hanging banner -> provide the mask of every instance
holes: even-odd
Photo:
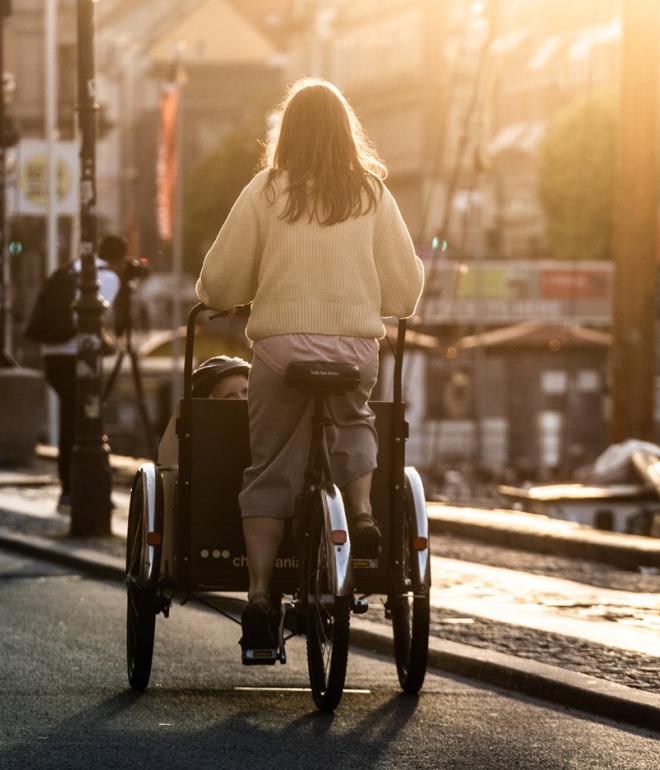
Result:
[[[157,193],[156,197],[158,234],[162,241],[171,241],[173,236],[174,222],[174,201],[177,171],[176,156],[176,123],[179,92],[179,87],[175,84],[169,84],[164,88],[160,101],[160,131],[156,172]]]
[[[48,165],[47,144],[44,140],[32,139],[23,139],[17,146],[13,154],[14,160],[14,168],[9,170],[9,182],[7,200],[9,214],[34,215],[46,216],[48,205]],[[57,197],[56,210],[57,214],[75,216],[79,210],[79,168],[78,145],[73,142],[59,142],[55,144],[56,164],[56,187]]]

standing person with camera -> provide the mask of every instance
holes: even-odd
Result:
[[[59,416],[58,471],[61,487],[57,510],[63,513],[71,513],[71,488],[70,483],[71,457],[75,433],[75,416],[77,336],[77,320],[71,306],[79,294],[79,285],[81,262],[77,259],[55,271],[48,279],[39,297],[26,331],[26,337],[42,343],[46,379],[59,398]],[[96,266],[101,296],[111,306],[120,287],[120,276],[128,249],[126,240],[120,236],[108,235],[102,240],[96,260]],[[68,312],[71,317],[64,317]]]
[[[130,338],[133,328],[133,299],[139,283],[150,275],[151,269],[149,261],[145,258],[123,260],[119,274],[120,284],[113,306],[113,323],[116,336],[127,335],[130,348]],[[140,322],[142,326],[147,326],[143,316]],[[140,307],[140,315],[144,315],[144,307]]]

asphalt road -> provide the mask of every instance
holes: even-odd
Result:
[[[140,696],[126,686],[124,647],[124,593],[120,587],[95,581],[49,564],[0,552],[0,768],[128,768],[142,766],[168,768],[331,768],[544,768],[657,770],[660,765],[660,737],[447,676],[429,675],[421,698],[400,696],[392,661],[355,651],[351,655],[346,693],[335,715],[316,714],[308,691],[303,641],[293,640],[288,644],[289,664],[260,670],[239,665],[238,627],[200,608],[174,606],[170,620],[158,619],[152,686]]]

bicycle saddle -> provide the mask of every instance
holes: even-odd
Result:
[[[320,395],[329,393],[340,394],[356,389],[360,381],[360,370],[356,365],[347,363],[319,361],[303,361],[299,362],[292,362],[286,367],[285,380],[287,384],[311,395]]]

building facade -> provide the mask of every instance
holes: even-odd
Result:
[[[318,75],[337,83],[349,99],[389,169],[388,181],[426,265],[427,285],[413,326],[437,337],[438,349],[416,353],[415,373],[409,376],[407,398],[414,414],[414,461],[430,469],[456,461],[500,470],[526,456],[535,469],[561,468],[579,444],[590,456],[606,443],[605,380],[608,345],[582,346],[576,343],[548,362],[549,350],[524,344],[508,351],[480,348],[485,335],[499,327],[530,321],[610,329],[613,276],[610,262],[557,261],[539,197],[538,151],[550,121],[562,107],[616,85],[620,30],[619,5],[615,0],[591,0],[570,4],[547,0],[454,1],[392,0],[355,3],[339,0],[293,3],[294,30],[290,43],[289,76]],[[593,441],[569,435],[568,403],[578,398],[573,376],[582,355],[591,374],[580,375],[580,389],[595,384],[599,408],[584,413]],[[441,407],[446,392],[467,394],[477,372],[488,395],[481,410],[459,414]],[[518,409],[503,404],[511,388],[502,371],[523,371],[538,400]],[[564,410],[558,422],[556,410],[545,408],[545,389],[560,381],[566,383],[566,397],[553,400]],[[459,354],[460,340],[468,334],[478,339],[474,352]],[[547,365],[562,373],[539,379],[534,373]],[[457,359],[469,360],[468,372],[457,366]]]

